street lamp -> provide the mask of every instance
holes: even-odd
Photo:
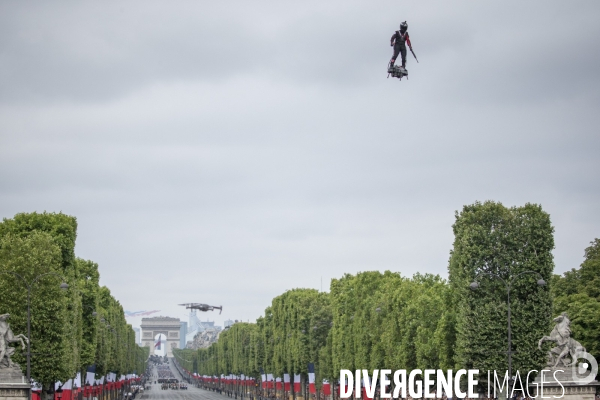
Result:
[[[81,304],[83,308],[84,307],[89,309],[93,312],[90,314],[94,317],[97,317],[98,315],[98,314],[94,308],[90,306],[85,304]],[[62,289],[62,284],[61,287]]]
[[[533,271],[525,271],[513,276],[509,276],[508,281],[503,279],[502,277],[497,274],[489,272],[479,272],[476,276],[474,281],[469,285],[470,289],[474,291],[479,289],[480,285],[477,279],[480,275],[487,275],[493,278],[499,279],[505,285],[507,292],[507,313],[508,327],[507,331],[508,337],[508,349],[507,353],[508,357],[508,368],[509,378],[512,382],[512,344],[511,317],[510,294],[514,281],[518,278],[526,274],[534,274],[538,275],[537,286],[545,286],[546,282],[543,278],[540,273]]]
[[[27,289],[27,352],[26,356],[27,364],[27,369],[26,374],[28,383],[31,384],[31,300],[31,292],[32,286],[42,278],[51,275],[61,278],[62,282],[59,287],[64,291],[68,289],[69,285],[65,281],[64,277],[58,274],[59,273],[50,272],[38,275],[29,283],[23,276],[15,272],[9,271],[1,271],[0,274],[11,274],[21,279]],[[29,400],[31,400],[31,390],[29,390]]]

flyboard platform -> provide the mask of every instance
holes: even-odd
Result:
[[[404,77],[408,78],[408,72],[406,69],[401,66],[393,65],[395,66],[389,65],[388,66],[388,78],[391,74],[392,77],[397,78],[400,80]]]

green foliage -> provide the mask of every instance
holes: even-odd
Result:
[[[57,322],[64,324],[64,332],[61,340],[67,341],[62,346],[61,356],[64,357],[63,364],[68,363],[64,367],[69,371],[78,369],[80,364],[79,355],[82,338],[81,334],[82,326],[79,294],[77,290],[77,272],[75,266],[75,260],[74,251],[76,235],[77,223],[75,218],[61,213],[34,213],[19,213],[12,219],[4,219],[0,226],[0,236],[13,236],[25,239],[42,232],[46,233],[52,237],[54,244],[59,247],[61,256],[60,267],[53,272],[63,277],[71,287],[67,294],[66,309]]]
[[[98,308],[99,276],[98,267],[96,263],[77,258],[76,261],[76,266],[78,273],[78,285],[81,292],[82,339],[82,344],[80,353],[81,367],[94,364],[96,356],[96,350],[98,337],[99,321],[97,316],[92,315]]]
[[[27,308],[27,286],[31,284],[31,317],[32,377],[47,387],[57,380],[66,381],[91,363],[99,363],[98,373],[104,374],[109,371],[120,373],[129,373],[135,370],[144,371],[149,349],[143,349],[136,345],[134,331],[126,322],[122,307],[106,288],[100,288],[98,268],[96,263],[75,258],[74,251],[77,223],[75,218],[61,213],[24,213],[0,222],[0,312],[11,314],[10,324],[14,332],[26,334]],[[14,357],[14,361],[25,367],[24,351],[18,350]],[[69,286],[66,291],[60,290],[59,285],[64,280]],[[99,322],[102,317],[110,328]],[[18,279],[13,273],[21,275],[25,280]]]
[[[596,359],[600,359],[600,239],[595,239],[585,251],[585,259],[579,268],[566,272],[562,277],[558,275],[553,276],[554,316],[566,311],[571,321],[572,337],[579,341]]]
[[[32,374],[38,381],[49,382],[68,379],[75,370],[72,363],[69,334],[70,330],[67,294],[63,293],[59,287],[61,279],[53,275],[45,275],[31,285],[31,333],[30,338],[32,354]],[[0,302],[3,312],[11,315],[9,322],[14,333],[27,335],[27,286],[42,274],[61,272],[61,250],[49,234],[42,232],[33,232],[25,237],[12,234],[4,234],[0,239],[0,271],[5,273],[0,274]],[[25,369],[25,353],[19,346],[14,360]],[[13,272],[19,274],[25,281],[9,273]]]
[[[321,356],[326,358],[325,363],[330,362],[331,356],[323,350],[328,342],[328,337],[332,319],[329,295],[312,289],[293,289],[273,299],[271,306],[266,308],[264,317],[260,317],[255,323],[237,323],[220,334],[218,342],[205,349],[199,349],[196,354],[176,352],[181,359],[180,364],[186,368],[196,365],[198,374],[214,375],[227,374],[241,374],[258,377],[261,368],[278,376],[288,373],[307,373],[308,362],[314,362],[318,368]]]
[[[523,271],[537,271],[550,285],[539,288],[536,275],[524,275],[513,282],[511,298],[514,368],[524,370],[539,367],[544,360],[544,353],[535,351],[537,340],[548,332],[554,296],[554,314],[567,310],[571,318],[573,335],[596,357],[600,357],[600,243],[597,238],[586,251],[586,258],[580,268],[568,272],[562,277],[553,275],[553,229],[548,215],[537,205],[507,208],[498,203],[488,202],[465,206],[453,225],[455,240],[449,263],[449,283],[436,275],[416,274],[411,279],[392,272],[364,272],[331,280],[330,293],[322,293],[312,289],[292,289],[276,297],[256,323],[237,323],[221,333],[217,343],[200,350],[174,349],[174,355],[184,368],[202,375],[241,374],[258,378],[261,369],[280,377],[284,373],[306,375],[308,362],[315,363],[318,384],[323,378],[336,380],[340,369],[440,369],[471,368],[500,370],[506,368],[506,290],[500,281],[479,277],[480,290],[473,292],[468,287],[479,272],[492,272],[507,281]],[[99,285],[98,264],[75,258],[76,219],[63,214],[34,213],[17,215],[0,223],[0,272],[17,272],[30,281],[42,273],[55,272],[67,281],[69,288],[65,293],[58,288],[61,279],[50,275],[36,282],[32,294],[32,351],[48,353],[32,359],[32,376],[45,384],[70,378],[90,364],[96,364],[98,374],[143,372],[150,349],[136,346],[132,328],[125,320],[123,308],[107,288]],[[0,312],[11,312],[11,325],[16,333],[26,333],[26,292],[18,279],[11,274],[0,274]],[[13,359],[24,365],[23,352],[19,350]]]
[[[400,274],[387,271],[382,274],[378,272],[365,272],[355,275],[346,275],[338,280],[332,280],[331,291],[333,315],[332,342],[332,368],[327,377],[333,378],[338,374],[340,369],[367,369],[372,370],[383,366],[394,369],[435,368],[445,368],[452,357],[454,330],[454,315],[449,302],[449,288],[439,276],[417,274],[412,279],[402,278]]]
[[[180,349],[176,348],[172,350],[175,358],[179,364],[181,366],[188,371],[193,372],[197,372],[197,359],[198,355],[197,351],[190,349]]]
[[[306,374],[308,363],[313,362],[317,368],[319,364],[319,351],[326,343],[327,336],[332,320],[328,294],[311,289],[293,289],[273,299],[272,304],[265,312],[267,324],[263,325],[263,341],[273,351],[267,351],[264,366],[280,377],[285,372]]]
[[[562,276],[554,275],[553,280],[553,293],[555,297],[568,296],[568,295],[584,293],[588,296],[596,299],[600,301],[600,239],[597,238],[591,242],[591,246],[585,249],[584,261],[579,268],[568,271]]]
[[[596,239],[586,251],[586,259],[580,269],[553,278],[553,229],[548,215],[537,205],[507,208],[498,203],[488,202],[465,206],[454,224],[455,241],[449,264],[449,283],[436,275],[416,274],[411,278],[402,277],[399,273],[370,271],[331,280],[330,293],[322,293],[309,289],[290,290],[275,298],[255,324],[238,323],[220,335],[219,341],[206,349],[175,351],[179,361],[184,368],[202,375],[243,374],[257,377],[261,369],[279,376],[284,373],[306,373],[307,363],[316,363],[317,383],[323,378],[336,379],[340,369],[436,369],[477,368],[481,370],[501,370],[506,368],[507,330],[506,288],[501,281],[479,276],[480,290],[471,292],[469,285],[480,272],[495,273],[506,281],[526,271],[534,271],[551,285],[537,286],[538,275],[526,273],[512,281],[511,302],[512,318],[513,368],[523,370],[538,368],[545,360],[544,352],[536,352],[537,342],[550,328],[553,292],[555,299],[555,314],[566,310],[572,318],[573,335],[596,356],[600,356],[600,305],[598,301],[599,251],[600,242]]]
[[[506,281],[525,271],[534,271],[540,274],[546,282],[550,281],[554,265],[551,252],[554,247],[553,232],[549,216],[538,205],[528,204],[522,207],[505,208],[501,203],[487,202],[465,206],[453,225],[455,239],[449,265],[449,278],[456,308],[456,343],[455,368],[474,368],[482,370],[501,370],[507,368],[507,294],[505,285],[501,281],[483,276],[479,276],[480,289],[476,291],[469,290],[469,286],[479,272],[487,272],[496,274]],[[534,274],[524,274],[513,281],[511,295],[512,327],[513,359],[513,369],[525,370],[538,369],[545,361],[544,353],[535,350],[538,340],[548,332],[552,303],[549,286],[540,287],[536,283],[538,276]]]
[[[100,327],[97,331],[96,372],[102,376],[108,372],[123,373],[134,370],[135,358],[133,355],[133,349],[138,346],[135,343],[135,335],[133,329],[126,322],[123,309],[121,305],[111,294],[109,289],[105,287],[100,287],[99,291],[97,312],[101,322]]]
[[[150,347],[142,347],[135,345],[136,353],[135,367],[134,372],[141,376],[146,369],[146,362],[149,357],[150,353]]]
[[[176,351],[180,364],[186,368],[196,365],[200,375],[243,374],[257,377],[261,368],[277,377],[285,373],[306,375],[309,361],[315,364],[318,384],[324,378],[332,380],[338,378],[340,369],[380,368],[384,365],[389,368],[450,368],[453,362],[454,328],[455,318],[448,284],[438,276],[416,274],[412,280],[388,271],[382,274],[378,272],[365,272],[332,280],[330,294],[310,289],[293,289],[276,297],[255,324],[237,323],[220,335],[218,342],[205,349],[199,349],[196,353]]]
[[[61,264],[64,273],[71,269],[75,261],[74,249],[75,245],[77,225],[76,218],[60,213],[20,213],[15,215],[13,219],[4,219],[0,226],[0,237],[10,233],[16,236],[24,238],[38,232],[46,232],[54,239],[54,243],[59,247],[62,255]]]

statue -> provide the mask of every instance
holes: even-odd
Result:
[[[0,369],[8,368],[12,369],[18,366],[12,362],[11,357],[16,350],[8,345],[11,343],[16,343],[20,342],[24,351],[25,349],[25,342],[29,342],[28,338],[21,334],[15,336],[12,331],[7,321],[10,315],[8,314],[2,314],[0,317]]]
[[[576,365],[578,358],[582,358],[586,350],[582,345],[571,337],[570,322],[566,312],[564,312],[553,320],[556,324],[550,334],[550,336],[545,336],[540,339],[537,347],[542,350],[541,346],[543,342],[548,341],[555,342],[556,346],[549,351],[549,363],[553,368],[557,367],[560,362],[564,367]],[[571,360],[565,358],[566,354],[570,354]]]

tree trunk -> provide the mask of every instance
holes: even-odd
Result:
[[[44,384],[42,385],[41,398],[43,400],[54,400],[54,389],[53,384]],[[52,391],[49,395],[48,391]]]

